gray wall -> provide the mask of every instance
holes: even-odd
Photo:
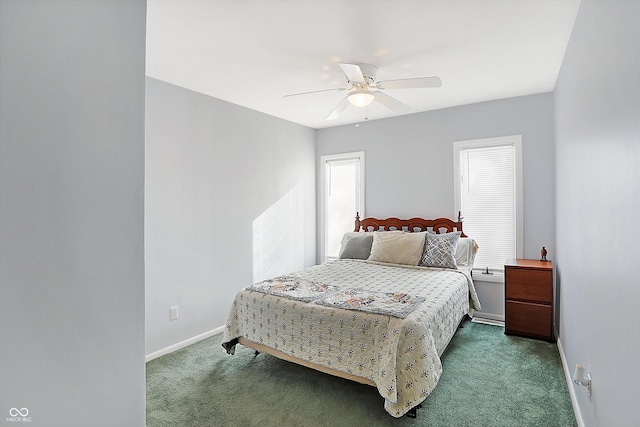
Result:
[[[585,388],[574,386],[580,413],[586,426],[638,426],[637,408],[640,373],[638,366],[640,321],[636,312],[639,299],[640,253],[635,230],[640,223],[640,60],[638,53],[640,1],[604,1],[583,0],[580,8],[555,91],[557,177],[556,181],[557,249],[557,280],[560,293],[560,339],[571,372],[576,364],[584,364],[593,377],[593,394],[591,402],[587,399]]]
[[[32,426],[143,426],[145,421],[143,205],[144,187],[144,95],[146,2],[142,1],[1,1],[0,6],[0,399],[0,421],[10,417],[10,408],[28,408]]]
[[[153,79],[147,78],[145,230],[146,272],[146,350],[148,355],[222,326],[226,323],[229,308],[237,291],[253,282],[253,222],[270,208],[283,203],[298,203],[302,214],[300,242],[304,255],[298,268],[303,268],[315,264],[315,169],[314,130]],[[168,320],[171,306],[179,306],[179,320]]]
[[[453,180],[453,141],[521,134],[523,146],[524,202],[524,257],[537,259],[544,244],[549,251],[549,258],[553,259],[555,251],[553,245],[555,239],[554,144],[553,95],[543,94],[475,104],[363,123],[357,128],[353,125],[317,130],[316,154],[319,160],[321,155],[363,150],[366,154],[366,216],[428,217],[454,217]],[[484,311],[495,317],[504,316],[503,285],[499,283],[484,283],[478,281],[477,285]]]

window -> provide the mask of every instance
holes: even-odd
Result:
[[[321,249],[321,262],[328,258],[336,258],[339,253],[341,240],[345,232],[353,231],[356,212],[360,212],[360,217],[364,217],[364,152],[321,156],[321,171],[322,195],[321,208],[322,212],[321,223],[322,228]]]
[[[461,211],[464,218],[464,230],[466,234],[476,240],[480,248],[475,259],[474,268],[492,272],[503,272],[505,260],[522,256],[523,217],[522,212],[522,170],[521,135],[504,137],[454,142],[455,212]]]

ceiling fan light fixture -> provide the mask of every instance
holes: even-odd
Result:
[[[366,91],[355,91],[348,95],[348,99],[350,103],[354,106],[359,108],[363,108],[371,104],[376,97],[370,92]]]

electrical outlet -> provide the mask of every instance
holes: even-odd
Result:
[[[174,306],[170,308],[170,320],[177,320],[178,318],[178,306]]]

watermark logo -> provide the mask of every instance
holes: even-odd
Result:
[[[22,407],[24,408],[18,408],[14,407],[9,410],[9,417],[6,418],[6,422],[31,422],[31,417],[29,417],[29,412],[28,408]]]

